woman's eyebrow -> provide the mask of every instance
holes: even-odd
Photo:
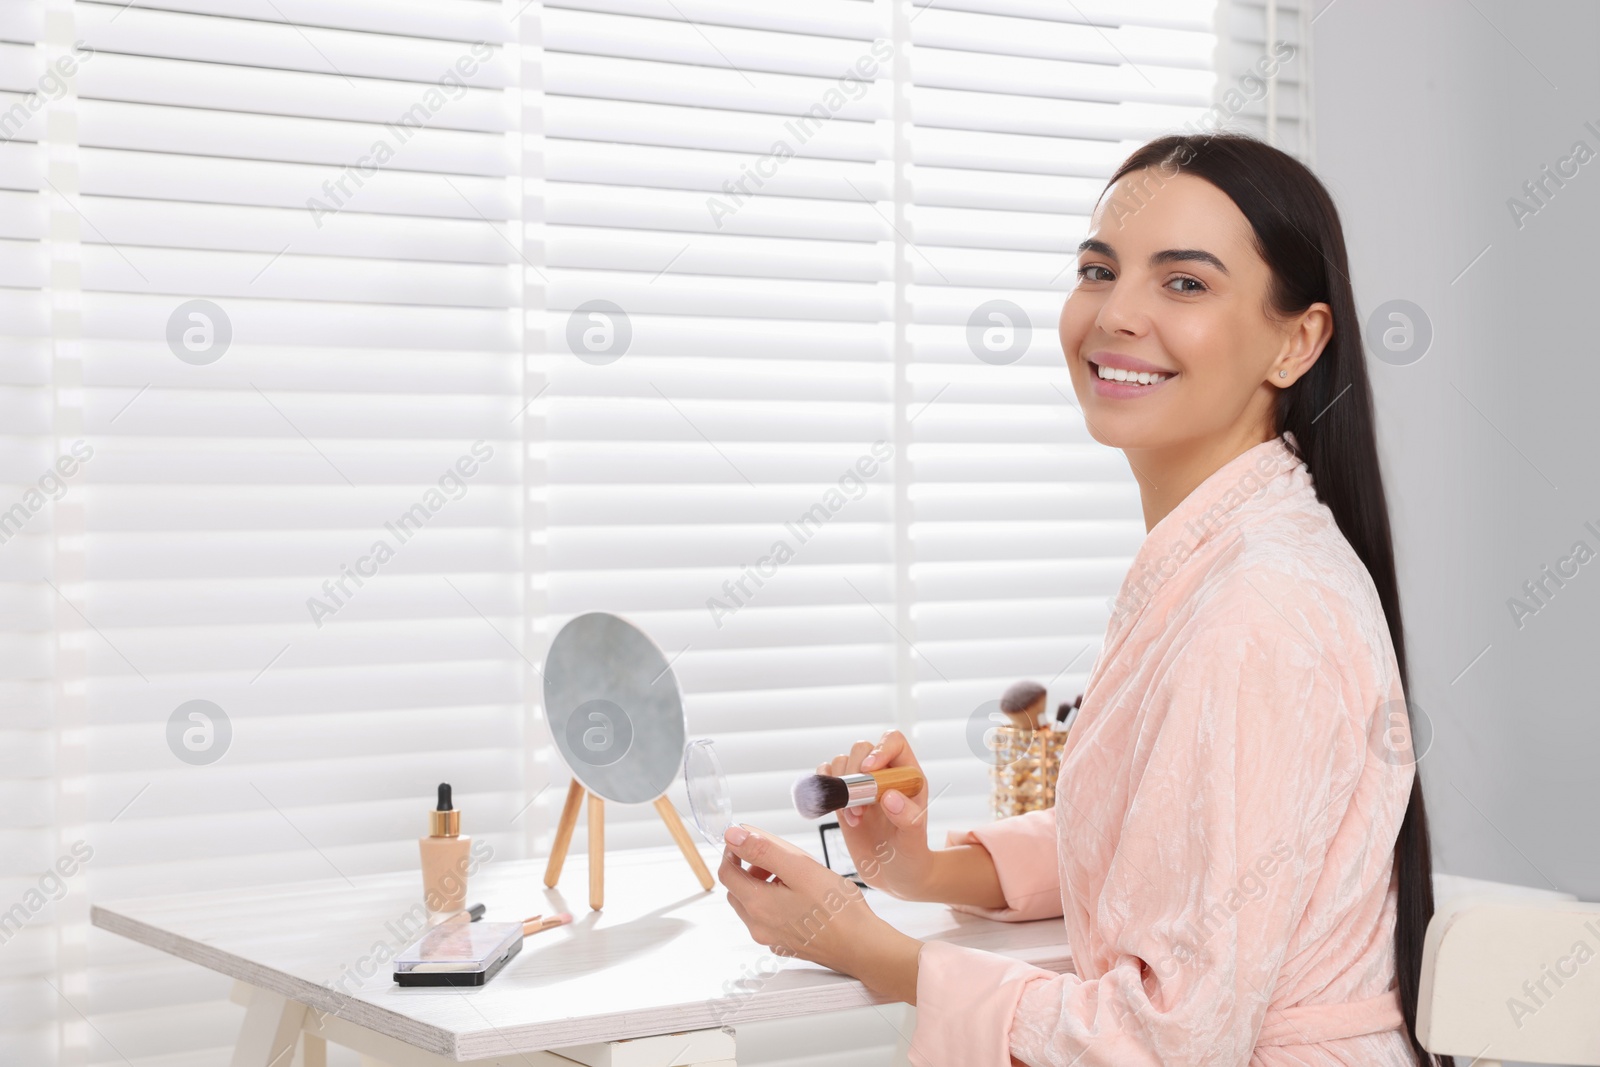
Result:
[[[1176,262],[1202,262],[1212,266],[1225,275],[1230,273],[1218,257],[1206,251],[1197,249],[1170,249],[1152,254],[1150,258],[1150,266]],[[1102,255],[1114,261],[1118,261],[1118,256],[1109,244],[1094,238],[1089,238],[1081,242],[1076,252],[1080,255],[1087,251]]]

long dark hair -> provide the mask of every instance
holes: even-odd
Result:
[[[1108,182],[1108,188],[1130,172],[1155,168],[1154,182],[1181,172],[1203,179],[1229,196],[1251,225],[1257,250],[1271,270],[1270,303],[1280,315],[1293,315],[1320,301],[1332,308],[1332,337],[1311,370],[1276,395],[1276,432],[1292,431],[1294,451],[1309,469],[1318,496],[1370,574],[1382,604],[1409,709],[1410,687],[1390,525],[1377,450],[1374,412],[1341,225],[1330,195],[1312,171],[1288,154],[1244,134],[1169,135],[1147,143],[1127,158]],[[1434,910],[1430,838],[1419,772],[1394,846],[1399,892],[1393,950],[1406,1030],[1417,1064],[1455,1067],[1452,1056],[1433,1057],[1419,1044],[1415,1031],[1424,936]]]

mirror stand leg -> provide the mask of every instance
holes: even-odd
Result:
[[[575,778],[571,781],[560,818],[544,878],[544,885],[552,888],[557,884],[572,837],[585,790],[584,786]]]
[[[669,799],[664,795],[654,801],[655,808],[686,859],[703,889],[710,890],[713,885],[713,879],[693,840],[679,815]]]
[[[590,905],[592,910],[599,910],[603,907],[604,885],[604,800],[597,794],[590,792],[588,796],[588,850]]]

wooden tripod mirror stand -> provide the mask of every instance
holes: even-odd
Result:
[[[592,909],[599,910],[603,907],[604,878],[604,798],[588,789],[575,777],[569,787],[544,877],[544,885],[553,888],[558,882],[585,795],[588,799],[588,827],[589,900]],[[709,890],[713,887],[712,875],[672,803],[664,794],[654,801],[654,806],[704,889]]]
[[[712,889],[712,876],[666,792],[676,776],[684,754],[686,727],[681,694],[675,675],[661,650],[639,628],[615,615],[598,612],[575,616],[557,633],[547,656],[543,677],[545,708],[554,744],[573,773],[543,880],[552,889],[559,879],[585,795],[588,799],[589,902],[592,909],[602,909],[604,892],[604,822],[606,801],[625,804],[652,803],[704,890]]]

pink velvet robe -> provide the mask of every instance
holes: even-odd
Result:
[[[1409,1065],[1391,947],[1397,899],[1392,853],[1414,774],[1396,659],[1375,586],[1284,440],[1276,438],[1251,448],[1213,473],[1148,533],[1122,586],[1063,757],[1056,808],[1001,820],[948,841],[981,844],[994,858],[1007,907],[961,909],[1011,922],[1063,916],[1076,974],[1061,975],[990,953],[934,941],[921,948],[911,1063],[920,1067],[1219,1065]]]

